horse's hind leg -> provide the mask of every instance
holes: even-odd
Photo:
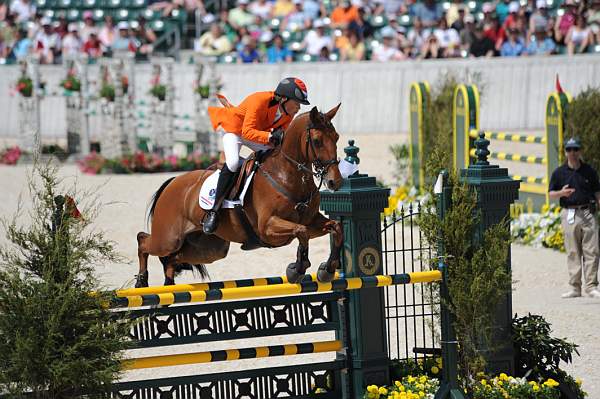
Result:
[[[178,251],[176,259],[178,263],[186,263],[194,265],[207,264],[222,259],[226,257],[230,247],[230,242],[223,239],[215,235],[209,235],[203,234],[200,230],[186,235],[182,248]]]
[[[148,287],[148,271],[147,267],[149,254],[160,257],[168,257],[177,252],[181,246],[182,239],[175,237],[169,237],[164,235],[148,234],[144,232],[139,232],[137,236],[138,246],[139,271],[136,279],[135,288]],[[172,278],[174,278],[174,269],[173,272],[169,272]],[[167,274],[168,267],[164,274],[168,275]],[[158,236],[162,239],[157,239]]]
[[[182,247],[175,253],[169,256],[159,258],[163,265],[165,277],[164,285],[173,285],[176,273],[179,265],[187,264],[200,271],[201,276],[208,279],[208,274],[205,269],[204,265],[225,258],[228,252],[231,243],[213,235],[206,235],[199,231],[188,233],[185,238]]]
[[[144,243],[149,237],[149,234],[142,232],[137,233],[138,250],[139,270],[136,276],[135,288],[148,287],[148,272],[147,268],[149,253],[144,251],[145,246]]]

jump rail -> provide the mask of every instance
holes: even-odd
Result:
[[[245,299],[263,297],[273,297],[306,293],[354,290],[404,284],[430,282],[442,280],[441,271],[431,271],[397,274],[347,278],[334,280],[328,283],[323,283],[316,281],[305,281],[294,284],[286,283],[270,285],[229,288],[219,288],[204,290],[197,290],[181,292],[169,292],[135,295],[135,288],[128,291],[134,295],[114,298],[112,304],[114,308],[165,305],[184,303],[192,303],[227,300]]]

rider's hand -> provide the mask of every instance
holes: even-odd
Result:
[[[271,132],[269,136],[269,142],[275,146],[276,146],[282,143],[281,142],[283,138],[283,133],[284,133],[283,129],[279,128]]]

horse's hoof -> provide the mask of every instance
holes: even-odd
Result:
[[[319,282],[326,283],[331,282],[335,277],[335,271],[330,273],[327,269],[327,262],[323,262],[319,267],[317,273],[317,279]]]
[[[147,271],[143,273],[136,275],[136,281],[135,288],[141,288],[148,287],[148,273]]]
[[[298,283],[303,279],[304,275],[304,273],[300,273],[297,271],[296,264],[294,263],[290,263],[287,268],[286,271],[286,276],[289,284],[290,283]]]
[[[173,278],[165,277],[164,286],[175,285],[175,280]]]

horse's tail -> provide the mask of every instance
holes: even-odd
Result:
[[[175,272],[177,276],[183,271],[188,270],[193,272],[195,277],[197,272],[203,280],[209,280],[210,276],[206,267],[204,264],[177,263],[175,266]],[[169,257],[159,257],[159,259],[163,265],[163,267],[166,267]]]
[[[153,195],[150,202],[149,207],[149,209],[147,217],[147,225],[149,226],[153,218],[155,207],[158,200],[161,195],[168,185],[175,177],[171,177],[162,184],[159,188]]]

